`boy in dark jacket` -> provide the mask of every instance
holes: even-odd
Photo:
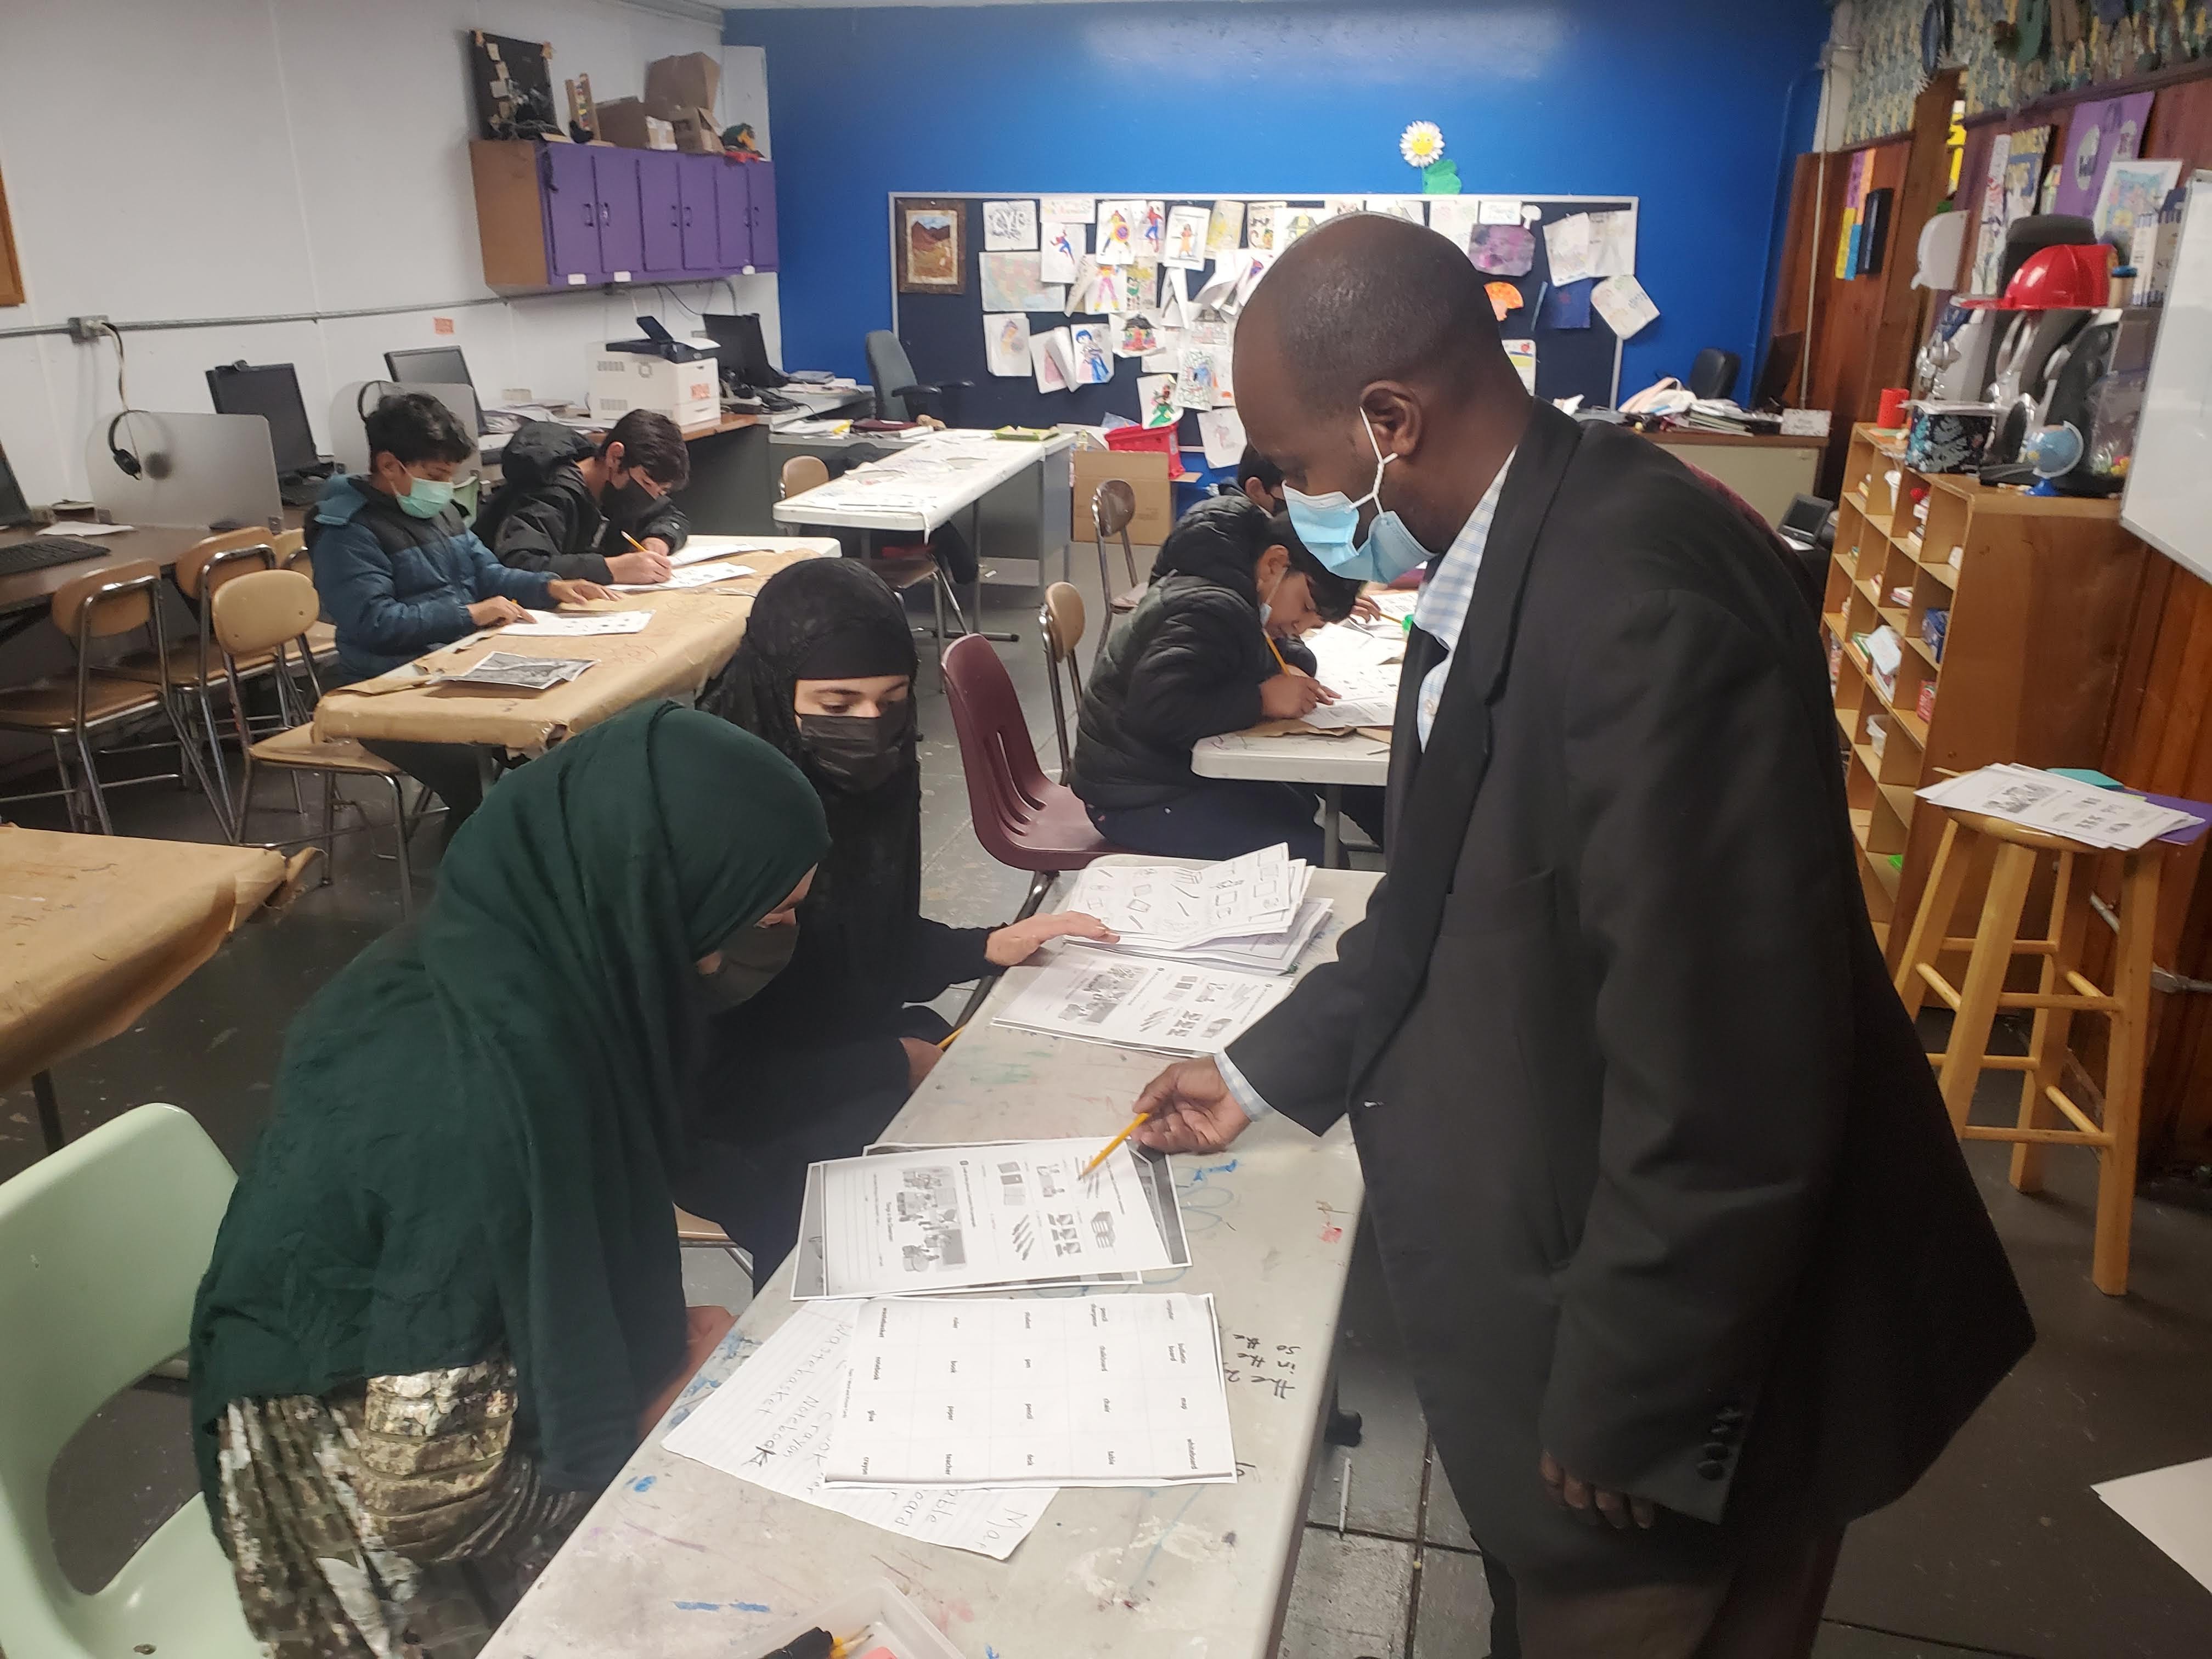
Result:
[[[1101,833],[1121,847],[1169,856],[1224,859],[1287,841],[1292,855],[1319,862],[1322,843],[1313,790],[1279,781],[1200,778],[1190,768],[1190,748],[1200,739],[1275,719],[1300,718],[1334,696],[1306,673],[1286,668],[1268,635],[1291,636],[1350,613],[1358,584],[1334,575],[1249,500],[1223,495],[1194,506],[1165,538],[1143,599],[1111,637],[1084,694],[1070,781]]]
[[[335,627],[341,684],[384,672],[478,629],[524,619],[526,610],[609,597],[598,584],[504,567],[471,531],[452,499],[455,466],[477,454],[476,439],[432,396],[413,392],[386,398],[364,422],[371,462],[368,472],[331,477],[306,520],[304,534],[322,605]],[[465,745],[372,742],[363,745],[416,778],[446,801],[448,837],[480,801],[476,753]]]
[[[516,431],[501,456],[502,482],[476,520],[476,534],[507,566],[603,583],[642,584],[665,581],[671,571],[670,558],[687,540],[688,520],[666,495],[689,483],[688,447],[672,420],[653,410],[634,410],[622,416],[600,441],[556,422],[531,422]]]

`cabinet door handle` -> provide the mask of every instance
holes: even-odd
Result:
[[[583,219],[587,228],[593,227],[595,222],[593,209],[593,204],[587,200],[583,205]]]
[[[601,202],[599,206],[599,222],[601,227],[606,227],[610,222],[610,209],[606,203]]]

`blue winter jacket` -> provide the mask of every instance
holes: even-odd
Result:
[[[340,667],[349,680],[380,674],[473,630],[467,606],[501,595],[532,608],[550,609],[550,574],[505,567],[469,529],[459,510],[451,507],[428,520],[404,513],[391,495],[347,474],[329,479],[304,527],[322,605],[335,626]]]

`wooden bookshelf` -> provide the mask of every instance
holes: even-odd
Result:
[[[1940,812],[1917,810],[1916,791],[1945,775],[2003,760],[2030,765],[2095,767],[2102,756],[2119,666],[2145,568],[2145,548],[2119,527],[2118,502],[2031,495],[1954,475],[1919,474],[1902,464],[1902,434],[1860,425],[1851,430],[1823,609],[1851,821],[1868,905],[1893,962],[1917,910],[1941,830]],[[1893,684],[1881,682],[1861,642],[1887,623],[1903,644]],[[1948,613],[1941,653],[1923,636],[1929,610]],[[1920,715],[1923,686],[1934,687],[1927,719]]]

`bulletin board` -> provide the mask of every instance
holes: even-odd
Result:
[[[886,207],[892,271],[892,328],[905,346],[921,384],[971,382],[946,398],[945,411],[962,426],[1098,424],[1109,414],[1141,421],[1138,381],[1146,373],[1138,357],[1115,358],[1112,380],[1041,394],[1033,379],[993,376],[986,358],[981,258],[984,251],[983,203],[1042,198],[1053,191],[902,191],[890,194]],[[1537,327],[1532,308],[1550,283],[1548,257],[1541,227],[1578,213],[1638,212],[1637,197],[1522,197],[1513,198],[1538,210],[1534,265],[1525,276],[1484,278],[1508,282],[1521,294],[1524,304],[1499,325],[1504,337],[1535,340],[1537,394],[1550,400],[1579,395],[1591,406],[1613,406],[1617,399],[1622,343],[1593,308],[1587,329]],[[926,198],[963,206],[964,291],[957,295],[899,292],[898,202]],[[1286,203],[1288,209],[1321,209],[1323,197],[1285,196],[1279,192],[1172,194],[1099,191],[1092,200],[1133,199],[1211,209],[1215,200]],[[1066,325],[1078,313],[1027,313],[1033,333]],[[1200,443],[1194,412],[1186,412],[1178,423],[1178,445],[1195,449]],[[1449,198],[1376,196],[1364,200],[1423,203]],[[1212,266],[1187,277],[1194,295],[1212,273]]]

